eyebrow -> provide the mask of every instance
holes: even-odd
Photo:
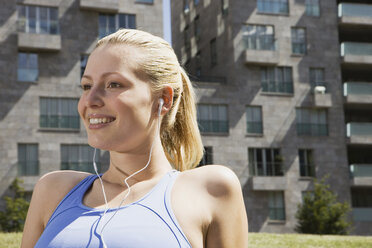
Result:
[[[104,72],[100,79],[104,79],[108,77],[113,74],[117,75],[123,78],[126,82],[130,83],[130,80],[120,73],[118,72],[106,72],[105,74]],[[82,78],[86,78],[90,80],[92,80],[92,77],[89,75],[84,74],[82,77]]]

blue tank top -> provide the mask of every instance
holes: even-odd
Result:
[[[172,187],[177,176],[181,172],[173,170],[165,174],[162,178],[147,194],[137,201],[121,207],[116,214],[111,220],[104,230],[104,240],[108,248],[176,248],[174,247],[190,248],[191,246],[185,235],[181,229],[172,210],[170,198]],[[38,248],[67,248],[104,247],[100,238],[100,233],[103,226],[116,210],[117,208],[110,209],[106,214],[103,221],[98,220],[103,217],[104,209],[91,208],[82,204],[84,195],[98,177],[95,175],[90,175],[84,179],[69,192],[59,204],[49,220],[35,247]]]

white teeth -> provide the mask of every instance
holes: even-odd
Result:
[[[95,124],[108,123],[113,121],[114,119],[115,118],[105,117],[103,118],[90,118],[89,121],[90,124]]]

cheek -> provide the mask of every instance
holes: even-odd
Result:
[[[84,106],[83,101],[83,97],[79,97],[81,98],[79,99],[77,109],[79,113],[80,117],[83,117]]]

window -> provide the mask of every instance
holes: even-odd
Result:
[[[306,54],[306,49],[307,51],[306,44],[306,33],[304,28],[300,28],[295,27],[291,28],[292,47],[292,53],[295,54]]]
[[[307,16],[320,16],[319,0],[305,0],[306,11],[305,11]]]
[[[153,0],[136,0],[136,3],[147,3],[151,4],[155,1]]]
[[[119,14],[115,15],[109,14],[99,14],[99,38],[103,38],[103,37],[115,32],[116,31],[120,28],[130,28],[135,29],[136,27],[136,16],[133,14]]]
[[[17,5],[18,19],[18,31],[27,33],[50,34],[59,34],[58,8],[27,5]]]
[[[327,136],[328,134],[327,115],[327,110],[325,109],[318,109],[302,108],[298,108],[296,111],[297,127],[297,133],[298,135],[321,136]]]
[[[199,77],[201,76],[201,53],[200,49],[197,53],[195,59],[196,57],[196,76]]]
[[[358,188],[353,188],[351,189],[352,203],[352,207],[355,208],[372,208],[372,197],[370,197],[372,194],[372,188],[362,187]]]
[[[315,177],[315,167],[313,161],[313,157],[312,150],[306,149],[299,149],[299,157],[300,175],[302,177]]]
[[[18,53],[18,62],[17,75],[17,79],[18,81],[27,82],[36,82],[38,79],[38,55],[33,53],[20,53],[22,52]]]
[[[202,159],[199,164],[198,167],[201,166],[211,164],[213,164],[213,147],[204,147],[204,151],[205,149]]]
[[[253,176],[284,176],[282,164],[283,159],[280,153],[280,149],[266,148],[248,148],[248,156],[250,175]]]
[[[188,13],[189,11],[189,0],[183,0],[184,12],[184,13]]]
[[[309,71],[310,83],[312,88],[314,88],[317,86],[322,86],[326,87],[324,72],[324,68],[310,68]]]
[[[246,109],[247,129],[247,133],[252,134],[261,134],[263,133],[262,116],[262,110],[260,106],[248,106]]]
[[[80,65],[81,77],[85,74],[84,73],[86,66],[89,55],[85,54],[82,54],[81,56],[80,63],[81,61]]]
[[[36,144],[18,144],[18,175],[21,176],[35,176],[39,175],[39,170],[38,149],[38,145]]]
[[[197,15],[194,20],[194,35],[196,40],[199,40],[200,38],[200,32],[201,34],[199,19],[199,15]]]
[[[228,14],[228,9],[229,3],[228,5],[228,0],[221,0],[221,12],[223,16],[224,16]]]
[[[282,191],[272,191],[270,192],[269,193],[269,219],[272,220],[285,220],[285,213],[284,196],[284,192]]]
[[[287,14],[289,13],[288,0],[257,0],[257,8],[258,12],[265,13],[283,14]]]
[[[195,6],[198,5],[200,0],[194,0],[194,4]]]
[[[208,133],[206,132],[221,133],[227,133],[228,131],[227,107],[226,105],[213,105],[199,104],[197,113],[198,117],[198,122],[201,132]]]
[[[261,80],[262,90],[263,92],[286,93],[293,93],[292,69],[291,67],[290,67],[262,67],[261,70]]]
[[[76,129],[80,129],[80,118],[77,109],[78,99],[56,98],[47,98],[42,97],[40,100],[40,128],[57,128]]]
[[[242,28],[242,32],[244,47],[245,49],[262,50],[276,50],[275,46],[274,31],[274,27],[269,25],[255,25],[247,24],[249,25],[244,25]]]
[[[61,145],[61,170],[72,170],[83,171],[93,173],[95,173],[93,163],[94,149],[88,145],[77,145]],[[100,155],[99,157],[100,152],[97,148],[95,160],[97,167],[99,174],[101,170],[101,165],[99,161]]]
[[[210,51],[211,61],[211,65],[212,67],[216,65],[217,65],[217,53],[216,38],[215,38],[210,41]]]

